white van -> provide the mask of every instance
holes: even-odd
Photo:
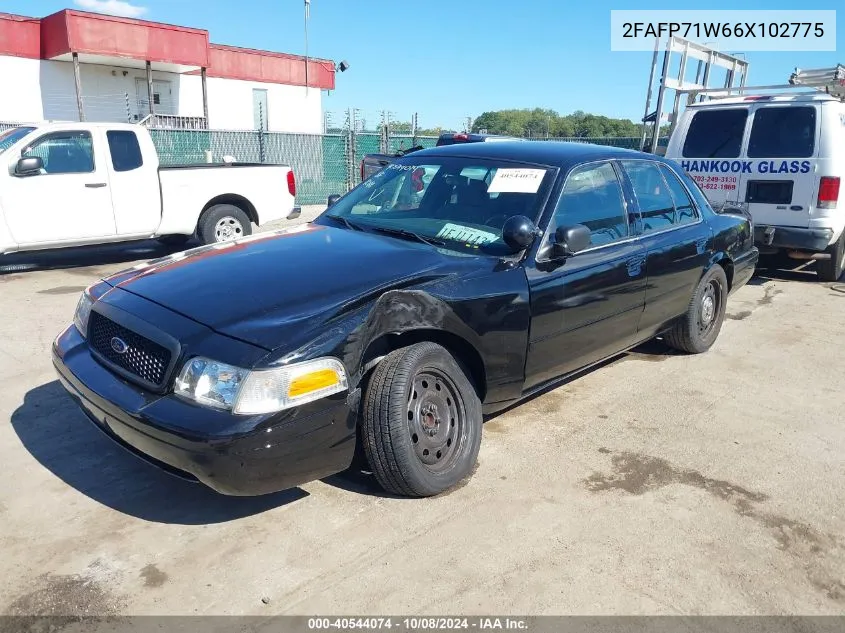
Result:
[[[845,201],[840,201],[840,184],[845,175],[845,103],[824,93],[811,94],[730,97],[689,105],[681,115],[667,147],[666,157],[676,161],[700,186],[714,207],[734,206],[746,209],[751,214],[755,229],[755,241],[762,255],[783,252],[796,259],[815,259],[819,277],[827,282],[837,280],[845,267]]]

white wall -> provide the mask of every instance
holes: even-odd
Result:
[[[304,87],[217,78],[207,79],[209,118],[209,126],[213,129],[254,130],[253,89],[267,89],[268,127],[270,131],[309,133],[320,133],[322,128],[321,91],[316,87],[306,91]],[[0,93],[0,122],[32,122],[42,120],[79,120],[72,63],[0,56],[0,78],[4,86]],[[142,80],[141,98],[146,100],[146,75],[144,70],[85,64],[81,64],[80,75],[87,120],[127,121],[127,102],[131,121],[146,113],[139,112],[137,78]],[[184,75],[153,71],[153,81],[168,81],[170,89],[171,112],[184,116],[203,116],[201,78],[197,75]]]
[[[2,85],[0,92],[0,121],[7,122],[36,122],[43,119],[39,78],[40,61],[6,56],[0,56],[0,81]]]
[[[268,111],[267,122],[269,131],[308,133],[322,133],[321,89],[309,88],[307,96],[305,87],[226,79],[212,77],[207,79],[207,84],[209,107],[209,126],[214,129],[248,130],[254,127],[253,89],[266,89]]]

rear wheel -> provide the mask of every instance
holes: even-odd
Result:
[[[725,317],[728,288],[727,279],[724,269],[717,264],[707,271],[700,281],[691,299],[686,313],[665,336],[666,343],[676,349],[693,354],[705,352],[711,347],[717,338]]]
[[[816,263],[817,274],[820,280],[830,282],[837,281],[845,269],[845,230],[835,244],[829,247],[826,252],[830,255],[830,259],[822,260],[818,260]]]
[[[362,436],[366,457],[377,480],[386,491],[396,494],[415,497],[432,496],[448,490],[470,475],[476,463],[481,441],[482,418],[480,401],[466,374],[445,348],[434,343],[424,342],[392,352],[375,369],[365,394]]]
[[[203,213],[198,224],[198,235],[204,244],[209,244],[229,241],[250,235],[252,231],[251,221],[246,213],[240,208],[230,204],[219,204],[210,208]]]

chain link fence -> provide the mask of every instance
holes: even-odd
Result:
[[[384,136],[377,132],[344,132],[337,134],[297,134],[255,131],[236,131],[149,129],[163,165],[169,165],[202,162],[219,162],[229,158],[238,162],[277,163],[289,164],[295,172],[297,180],[297,201],[301,204],[318,204],[324,202],[329,195],[348,191],[360,182],[360,162],[365,154],[384,152]],[[551,141],[589,143],[637,150],[642,140],[638,137],[567,137],[563,138],[531,139],[535,142]],[[392,135],[387,139],[388,154],[416,146],[427,148],[436,146],[437,136]],[[661,142],[664,146],[668,139],[663,138]]]
[[[150,128],[149,132],[156,147],[161,165],[171,165],[216,162],[232,159],[237,162],[289,164],[297,177],[297,203],[302,204],[321,204],[329,195],[348,191],[360,182],[360,162],[366,153],[393,153],[416,146],[434,147],[438,137],[406,134],[386,134],[382,132],[361,132],[345,129],[337,133],[315,134],[299,134],[262,131],[189,130]],[[533,142],[556,141],[590,143],[638,150],[641,141],[640,137],[567,137],[563,138],[534,138]],[[20,124],[0,121],[0,132]],[[659,144],[664,146],[669,139],[663,138]]]

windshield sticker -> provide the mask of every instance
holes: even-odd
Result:
[[[412,171],[421,167],[417,165],[405,165],[394,163],[392,163],[387,166],[387,169],[403,171]]]
[[[488,188],[488,193],[536,193],[538,190],[545,174],[547,170],[541,169],[515,168],[506,168],[497,170]]]
[[[497,240],[499,236],[495,234],[456,224],[446,223],[436,236],[437,238],[463,242],[471,245],[480,244],[485,244]]]

